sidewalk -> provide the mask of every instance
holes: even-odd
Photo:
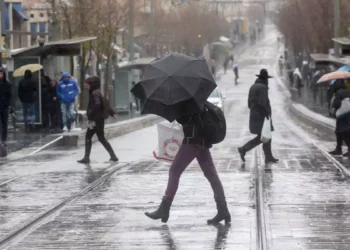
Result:
[[[42,131],[35,132],[31,133],[25,133],[23,128],[18,128],[14,129],[11,125],[8,132],[8,142],[7,140],[9,154],[19,151],[24,149],[31,148],[31,151],[35,151],[35,150],[40,148],[55,140],[61,136],[63,136],[63,133],[49,133]],[[140,113],[136,113],[122,115],[118,114],[116,119],[110,118],[105,121],[105,125],[113,124],[131,119],[133,118],[140,117]],[[83,118],[83,121],[78,124],[78,127],[84,130],[87,128],[87,120]]]

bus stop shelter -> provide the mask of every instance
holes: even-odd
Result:
[[[312,60],[315,67],[316,68],[323,68],[333,66],[335,69],[340,68],[340,67],[345,65],[345,62],[340,58],[327,54],[311,54],[310,56]]]
[[[146,66],[151,62],[157,58],[141,58],[133,61],[120,63],[119,65],[119,70],[115,73],[114,90],[114,106],[118,112],[129,112],[133,110],[133,104],[137,102],[132,95],[130,91],[134,83],[136,83],[141,79],[143,70],[145,66]]]
[[[11,51],[11,58],[7,60],[9,77],[14,85],[14,102],[16,114],[20,124],[22,121],[22,105],[20,101],[17,97],[17,92],[18,84],[21,78],[13,78],[12,75],[14,70],[24,65],[31,64],[42,64],[45,72],[52,79],[59,80],[60,72],[65,71],[70,72],[71,60],[69,59],[73,56],[81,56],[82,50],[82,46],[96,39],[96,37],[83,37],[81,38],[76,38],[40,44],[30,47],[15,49]],[[34,79],[37,79],[38,88],[37,89],[37,98],[35,106],[36,111],[35,118],[35,124],[39,125],[42,124],[42,100],[41,91],[42,87],[40,71],[33,74]],[[74,72],[70,73],[74,75]]]

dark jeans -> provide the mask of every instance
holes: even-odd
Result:
[[[91,152],[92,144],[92,137],[96,134],[100,142],[105,148],[107,150],[111,157],[114,156],[115,156],[115,154],[110,144],[106,139],[104,135],[104,119],[96,121],[96,126],[92,129],[87,129],[86,135],[85,138],[86,145],[85,146],[85,157],[88,158],[89,158]]]
[[[211,154],[208,148],[202,148],[196,145],[187,144],[183,144],[180,148],[169,171],[169,176],[167,188],[165,194],[164,199],[169,200],[173,200],[178,188],[181,175],[191,162],[196,158],[205,176],[211,184],[212,189],[214,193],[214,197],[216,201],[225,201],[225,196],[223,187],[218,175],[215,167],[213,162]]]
[[[28,124],[30,123],[34,123],[36,120],[36,116],[35,112],[36,112],[35,108],[35,104],[33,103],[23,103],[23,114],[25,127],[27,128]]]
[[[2,142],[6,142],[7,138],[8,130],[8,118],[9,110],[7,109],[1,109],[0,112],[1,132],[1,136]]]
[[[43,128],[53,128],[51,129],[57,128],[61,128],[61,113],[60,108],[58,105],[54,104],[50,105],[49,104],[46,108],[43,104],[42,114],[43,124]]]
[[[253,139],[246,143],[243,147],[245,150],[247,152],[251,150],[262,143],[261,140],[261,135],[259,134]],[[264,143],[263,145],[263,149],[265,156],[265,158],[270,158],[272,157],[272,153],[271,146],[272,141],[271,139],[268,143]]]

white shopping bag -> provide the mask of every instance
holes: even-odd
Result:
[[[270,141],[272,138],[271,120],[266,118],[265,118],[261,134],[261,139],[262,143],[266,143]]]
[[[158,160],[170,163],[173,161],[182,143],[184,137],[183,130],[181,125],[175,122],[171,124],[169,123],[161,123],[157,125],[158,133],[158,145],[157,149],[153,152],[154,157]]]
[[[341,107],[336,111],[336,117],[337,119],[341,118],[350,114],[350,99],[348,98],[344,98],[346,99],[343,99],[341,103]]]

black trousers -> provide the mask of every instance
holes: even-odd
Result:
[[[1,136],[2,142],[6,142],[8,133],[8,118],[9,110],[7,109],[1,109],[0,112],[1,131]]]
[[[262,143],[261,140],[261,135],[259,134],[253,139],[247,142],[243,147],[245,150],[247,152],[251,150],[256,147]],[[271,158],[273,157],[271,149],[271,145],[272,141],[271,139],[268,143],[264,143],[263,145],[263,149],[265,156],[265,158]]]
[[[347,146],[349,151],[350,151],[350,132],[339,132],[341,133],[336,133],[337,144],[337,148],[340,148],[341,150],[343,140],[345,142]]]
[[[100,143],[102,144],[110,155],[111,157],[114,156],[115,156],[115,154],[110,144],[106,139],[104,135],[104,121],[102,118],[101,120],[95,121],[96,125],[93,129],[89,129],[88,127],[85,138],[85,157],[88,159],[91,153],[92,143],[92,137],[96,134]]]

